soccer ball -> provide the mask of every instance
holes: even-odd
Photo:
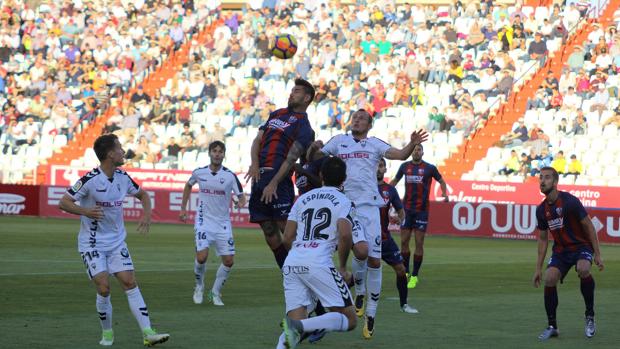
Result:
[[[271,51],[274,56],[281,59],[287,59],[292,58],[295,54],[297,50],[297,42],[294,36],[287,34],[280,34],[276,36],[274,42],[273,47],[271,47]]]

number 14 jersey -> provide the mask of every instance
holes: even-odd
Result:
[[[322,187],[310,191],[304,194],[297,199],[289,214],[288,219],[297,223],[297,234],[287,258],[285,265],[333,265],[332,256],[338,244],[340,235],[337,229],[337,223],[339,219],[353,220],[354,212],[354,207],[350,200],[341,192],[333,187]]]

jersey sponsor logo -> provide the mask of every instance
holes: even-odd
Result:
[[[422,183],[424,177],[422,176],[410,175],[406,175],[405,178],[406,182],[409,183]]]
[[[309,272],[309,267],[307,266],[284,266],[283,265],[282,270],[283,275],[296,274],[308,274]]]
[[[268,126],[270,128],[274,128],[280,130],[284,130],[290,126],[291,126],[291,124],[285,121],[283,121],[279,119],[273,119],[269,121]]]
[[[200,189],[200,192],[207,194],[216,195],[225,195],[226,193],[225,191],[221,190],[215,190],[207,188],[203,189]]]
[[[528,235],[534,233],[536,226],[536,206],[532,205],[506,205],[506,217],[498,218],[497,209],[495,205],[490,203],[482,203],[474,207],[471,203],[465,202],[459,202],[454,205],[452,215],[452,224],[454,228],[464,231],[473,231],[478,229],[483,222],[490,222],[492,230],[498,233],[505,233],[509,231],[513,228],[521,234]],[[483,219],[482,215],[485,210],[489,212],[490,217]],[[504,222],[506,223],[502,226],[497,222]]]
[[[71,189],[75,192],[79,191],[79,190],[83,185],[81,178],[80,180],[79,180],[73,185]]]
[[[120,252],[120,253],[123,258],[127,258],[129,257],[129,253],[127,249],[128,248],[123,247]]]
[[[382,191],[382,196],[386,204],[389,203],[390,192],[388,191]]]
[[[288,124],[289,122],[290,124],[295,123],[298,119],[294,116],[290,116],[288,120]]]
[[[366,152],[355,152],[351,153],[341,154],[337,155],[342,159],[344,160],[351,159],[368,159],[370,158],[370,154]]]
[[[108,202],[102,201],[96,201],[96,206],[105,207],[122,207],[123,205],[123,201],[119,200],[117,201]]]
[[[18,215],[21,211],[25,209],[25,204],[26,198],[20,195],[7,193],[0,193],[0,214],[7,214]]]
[[[548,226],[550,230],[561,229],[564,223],[563,222],[563,217],[559,217],[559,218],[552,219],[547,221]]]

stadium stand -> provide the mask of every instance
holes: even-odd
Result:
[[[452,177],[506,179],[492,174],[505,156],[503,150],[488,150],[494,157],[484,161],[472,171],[475,155],[484,156],[492,142],[475,147],[476,139],[492,139],[494,143],[509,128],[519,109],[530,127],[539,120],[542,110],[524,111],[527,98],[534,100],[535,92],[530,86],[540,80],[550,66],[562,58],[565,45],[586,30],[584,26],[588,12],[575,6],[499,3],[492,6],[482,3],[413,5],[401,2],[370,2],[366,5],[337,2],[313,8],[290,3],[274,9],[270,1],[251,1],[243,11],[206,12],[222,19],[191,39],[167,60],[173,64],[158,68],[143,81],[144,93],[152,102],[148,104],[136,88],[140,83],[133,83],[123,97],[121,105],[117,103],[86,129],[70,149],[52,158],[50,162],[70,164],[76,168],[96,165],[94,153],[86,145],[102,130],[119,134],[131,158],[128,165],[148,169],[192,169],[206,161],[205,147],[214,139],[225,139],[228,147],[227,164],[236,172],[244,172],[250,164],[245,145],[271,110],[284,105],[294,77],[303,76],[317,86],[317,102],[308,110],[319,139],[325,140],[346,129],[350,113],[361,106],[377,113],[374,134],[396,145],[404,143],[408,130],[421,127],[431,131],[431,140],[425,150],[427,160],[444,166],[443,172]],[[271,59],[268,52],[269,38],[279,32],[288,32],[296,36],[301,46],[294,59],[284,61]],[[51,138],[60,149],[68,141],[62,135]],[[26,158],[27,147],[22,146],[12,158]],[[609,55],[617,61],[618,53],[610,45]],[[389,164],[388,173],[394,173],[396,164]],[[546,135],[554,136],[545,123]],[[47,157],[53,148],[45,147]],[[514,108],[517,99],[523,106]],[[541,51],[538,56],[528,54]]]

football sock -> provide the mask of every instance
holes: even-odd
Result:
[[[590,274],[588,277],[581,279],[581,285],[580,283],[581,292],[583,296],[586,308],[585,316],[594,316],[594,294],[595,284],[594,280]]]
[[[419,272],[419,270],[422,264],[423,259],[423,255],[420,255],[414,254],[413,259],[413,270],[411,275],[413,276],[417,276]]]
[[[140,291],[138,287],[125,291],[128,299],[129,306],[140,327],[142,330],[149,329],[151,326],[147,307],[142,296]]]
[[[407,304],[408,292],[407,284],[408,282],[406,275],[404,275],[400,277],[397,276],[396,280],[396,284],[399,296],[400,301],[400,305],[401,307],[405,304]]]
[[[106,297],[100,296],[102,295],[97,294],[96,303],[96,308],[100,319],[102,330],[112,330],[112,312],[113,310],[109,295]]]
[[[286,337],[284,332],[283,331],[278,340],[278,343],[276,349],[286,349],[285,344],[284,346],[285,339]]]
[[[288,252],[282,243],[277,248],[272,250],[273,253],[276,260],[276,262],[280,269],[282,268],[288,254]]]
[[[216,274],[216,278],[213,285],[212,290],[213,294],[220,295],[221,293],[221,289],[223,285],[226,281],[231,270],[231,268],[230,267],[226,267],[224,264],[220,264]]]
[[[346,316],[340,313],[336,312],[330,312],[323,315],[311,318],[301,320],[303,328],[303,332],[312,332],[316,330],[335,331],[343,332],[348,330],[348,320]]]
[[[360,260],[354,257],[352,259],[352,269],[353,275],[355,282],[355,292],[356,296],[363,295],[361,296],[366,296],[366,284],[367,264],[367,260]]]
[[[544,297],[545,309],[547,314],[548,320],[548,325],[553,327],[557,329],[556,312],[558,305],[558,300],[557,287],[544,287]]]
[[[406,273],[409,274],[410,270],[410,256],[411,256],[410,252],[404,253],[401,252],[401,254],[403,258],[404,262],[403,261],[406,271]]]
[[[198,286],[203,286],[204,284],[204,277],[206,270],[206,262],[201,264],[196,260],[195,259],[194,272],[195,272],[196,284]]]
[[[375,317],[378,303],[380,296],[382,277],[382,268],[372,268],[368,267],[368,279],[367,284],[369,296],[367,300],[366,315],[371,317]]]

